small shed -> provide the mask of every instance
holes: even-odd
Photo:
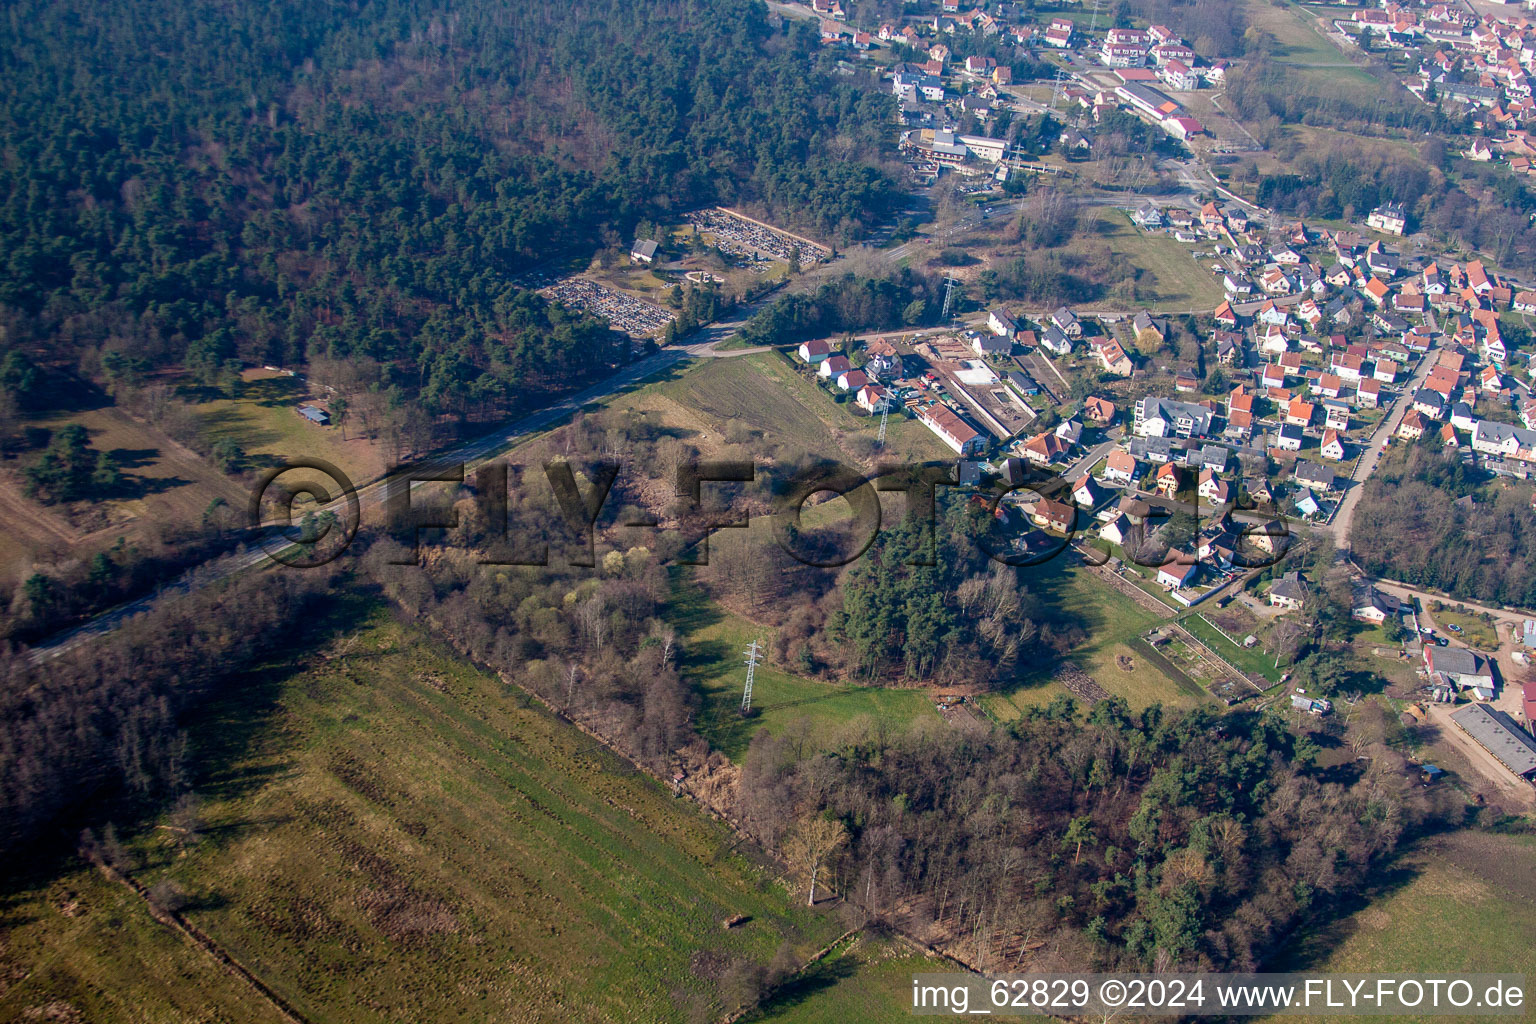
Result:
[[[316,406],[310,405],[300,406],[299,413],[312,422],[322,425],[328,425],[330,421],[330,417],[328,412]]]

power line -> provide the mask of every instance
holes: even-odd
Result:
[[[743,715],[750,713],[755,669],[761,659],[761,650],[759,641],[754,639],[745,650],[747,671],[741,709]]]

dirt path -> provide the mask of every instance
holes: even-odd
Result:
[[[144,886],[134,878],[115,869],[93,856],[92,861],[106,878],[122,885],[138,897],[155,920],[178,932],[187,940],[208,954],[222,967],[251,986],[252,990],[282,1018],[292,1024],[311,1024],[302,1014],[256,975],[242,964],[208,935],[177,912],[166,909],[158,905]]]
[[[1429,721],[1435,725],[1439,733],[1436,744],[1450,748],[1473,769],[1478,778],[1465,780],[1475,790],[1477,781],[1481,781],[1492,793],[1493,799],[1507,807],[1525,810],[1536,808],[1536,788],[1515,776],[1486,750],[1462,730],[1450,717],[1454,709],[1445,705],[1428,705]]]

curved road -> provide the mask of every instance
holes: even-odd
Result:
[[[732,358],[771,350],[764,347],[719,351],[717,346],[735,334],[765,298],[739,311],[735,319],[702,329],[699,340],[690,344],[665,348],[625,367],[603,381],[481,437],[433,455],[433,461],[463,462],[467,468],[501,453],[534,433],[545,430],[574,414],[581,407],[626,389],[691,358]],[[162,597],[187,593],[234,575],[273,562],[265,550],[257,547],[201,564],[142,597],[98,615],[86,623],[48,638],[29,653],[34,663],[41,663],[115,629],[132,616],[148,610]],[[386,498],[389,478],[382,478],[357,490],[360,517],[371,507],[381,506]],[[326,507],[340,512],[345,504],[339,499]]]

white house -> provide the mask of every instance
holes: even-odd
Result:
[[[813,340],[801,344],[797,351],[802,361],[809,363],[819,363],[828,358],[832,351],[831,347],[825,340]]]

